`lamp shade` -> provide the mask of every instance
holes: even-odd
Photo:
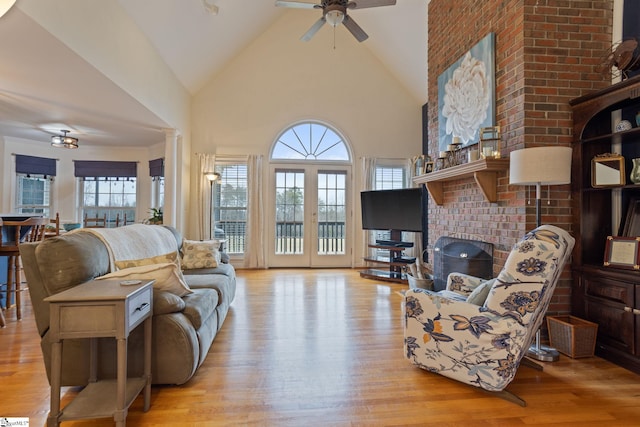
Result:
[[[544,147],[536,147],[517,150],[510,153],[510,166],[509,183],[513,185],[533,185],[537,184],[552,185],[570,184],[571,180],[571,166],[572,150],[570,147],[558,146],[546,146]]]
[[[204,172],[205,177],[212,183],[220,178],[220,174],[218,172],[210,171],[206,171],[208,172]]]

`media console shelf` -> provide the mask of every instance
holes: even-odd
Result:
[[[412,247],[414,245],[408,246],[400,246],[389,244],[375,243],[377,244],[368,244],[369,248],[388,250],[388,257],[364,257],[364,261],[383,264],[389,266],[388,270],[372,269],[368,269],[360,271],[360,276],[366,278],[402,283],[408,283],[407,275],[403,270],[408,265],[408,261],[394,261],[401,256],[403,251]],[[395,230],[391,230],[391,239],[397,241],[401,241],[402,232]]]
[[[488,202],[497,202],[497,182],[498,174],[508,169],[509,165],[509,159],[481,159],[476,161],[455,166],[432,172],[414,177],[412,181],[416,184],[424,184],[437,205],[441,206],[444,202],[444,182],[460,179],[473,176],[476,182]]]

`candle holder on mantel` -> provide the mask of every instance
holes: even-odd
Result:
[[[480,156],[484,159],[498,159],[501,157],[500,148],[501,137],[500,132],[500,126],[494,126],[492,127],[485,127],[480,129],[480,135],[479,146]]]

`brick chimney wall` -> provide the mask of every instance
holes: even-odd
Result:
[[[428,7],[428,112],[429,154],[438,157],[438,76],[490,32],[495,32],[496,124],[501,126],[503,137],[502,156],[508,158],[510,151],[527,147],[554,145],[570,146],[572,141],[572,117],[569,100],[610,84],[595,69],[612,42],[613,0],[431,0]],[[445,203],[438,207],[431,198],[429,204],[429,259],[433,259],[432,247],[440,236],[451,236],[486,241],[494,244],[494,272],[500,271],[512,246],[527,231],[535,228],[535,187],[509,186],[507,171],[498,177],[498,202],[487,202],[472,178],[445,182]],[[542,223],[554,224],[571,231],[572,226],[570,186],[543,187]],[[549,314],[570,313],[571,276],[568,267],[554,295]]]

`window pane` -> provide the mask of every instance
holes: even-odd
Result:
[[[247,164],[240,164],[219,164],[215,165],[215,171],[220,173],[221,177],[214,185],[214,207],[213,211],[214,237],[226,237],[226,250],[232,254],[243,254],[245,250],[246,216],[247,202]]]
[[[282,133],[274,146],[272,157],[274,159],[305,160],[323,160],[346,161],[351,160],[345,143],[337,133],[323,124],[312,122],[306,122],[291,127]]]
[[[50,201],[51,181],[42,175],[28,175],[20,173],[16,175],[16,210],[20,213],[39,213],[48,216],[50,209]]]
[[[291,170],[280,170],[276,172],[276,179],[281,185],[276,187],[276,196],[275,213],[277,220],[275,225],[276,229],[275,250],[275,254],[299,254],[303,253],[304,238],[303,231],[304,209],[304,172]]]
[[[95,179],[85,179],[82,186],[83,190],[82,200],[84,204],[83,209],[84,215],[88,217],[101,217],[106,216],[108,226],[112,227],[116,226],[116,219],[119,218],[120,225],[124,223],[124,216],[126,213],[127,224],[135,223],[136,189],[137,182],[135,178],[98,177]]]

